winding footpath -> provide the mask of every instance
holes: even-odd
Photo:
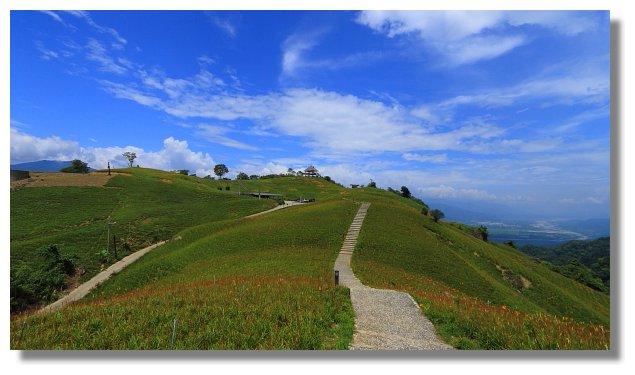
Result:
[[[86,282],[82,284],[63,297],[37,311],[36,314],[58,311],[65,306],[84,297],[91,291],[113,275],[119,272],[129,265],[136,261],[144,255],[167,242],[168,241],[162,241],[137,251],[123,258],[95,276]],[[293,201],[285,201],[285,205],[280,205],[270,209],[246,216],[243,218],[250,218],[293,206],[300,203]],[[179,236],[172,240],[180,240]]]
[[[335,264],[334,269],[338,271],[340,283],[350,289],[351,299],[355,313],[355,332],[349,350],[418,350],[441,349],[454,349],[437,337],[435,329],[431,322],[421,313],[418,306],[411,296],[404,292],[371,288],[362,284],[353,273],[350,266],[350,262],[361,227],[370,203],[364,202],[360,207],[350,227]]]

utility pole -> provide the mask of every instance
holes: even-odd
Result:
[[[116,224],[116,222],[110,222],[110,218],[108,218],[107,229],[108,227],[107,236],[107,252],[109,253],[110,235],[110,226],[114,224]]]
[[[111,169],[109,161],[108,163],[108,174],[110,177],[111,173]]]

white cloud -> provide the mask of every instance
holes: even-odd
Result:
[[[597,29],[598,25],[596,20],[592,18],[589,12],[561,11],[556,12],[550,11],[508,11],[505,13],[507,22],[511,25],[515,26],[524,25],[539,25],[545,27],[551,28],[565,35],[572,36],[579,34],[586,31]]]
[[[596,27],[597,21],[580,12],[544,11],[536,11],[530,12],[516,11],[393,11],[370,10],[361,12],[357,18],[357,22],[391,38],[402,35],[413,36],[423,41],[427,48],[434,50],[446,59],[452,67],[495,58],[508,52],[528,42],[522,34],[511,35],[507,28],[525,25],[535,25],[553,29],[563,34],[572,36]],[[494,34],[503,31],[504,36]]]
[[[49,16],[56,21],[60,23],[65,26],[67,25],[58,14],[52,11],[44,10],[40,10],[37,12],[40,12]]]
[[[227,147],[230,147],[245,150],[257,150],[257,148],[242,142],[230,138],[224,135],[232,130],[226,127],[221,126],[209,125],[199,125],[196,134],[200,136],[210,142],[217,143]]]
[[[282,46],[283,51],[282,58],[282,66],[281,79],[297,76],[303,69],[336,70],[355,67],[362,65],[367,65],[384,57],[384,53],[380,51],[368,51],[356,52],[335,58],[310,58],[306,55],[317,45],[326,31],[325,29],[319,29],[306,33],[299,33],[293,34],[286,39]]]
[[[424,155],[415,153],[406,153],[401,156],[406,160],[434,163],[447,163],[448,159],[447,154]]]
[[[96,30],[101,33],[107,34],[114,38],[116,42],[124,45],[127,44],[127,40],[119,35],[119,33],[114,29],[109,27],[105,27],[100,25],[95,22],[87,11],[77,10],[65,10],[65,12],[75,17],[82,19],[89,25]]]
[[[78,152],[80,148],[78,143],[73,141],[64,140],[57,136],[53,136],[42,138],[33,136],[11,127],[10,132],[10,159],[12,164],[42,160],[70,160],[74,154]]]
[[[109,51],[98,41],[96,39],[90,38],[86,46],[86,58],[99,64],[102,71],[114,73],[120,75],[126,73],[127,69],[123,66],[117,63],[109,53]]]
[[[323,34],[324,30],[319,30],[304,34],[294,34],[288,37],[283,44],[282,67],[282,76],[293,76],[297,70],[305,66],[304,55],[307,51],[313,48],[317,43],[319,37]]]
[[[436,198],[441,198],[445,199],[449,198],[460,199],[467,199],[490,200],[496,200],[497,196],[482,190],[472,189],[455,188],[451,186],[443,185],[439,185],[439,186],[423,187],[417,189],[423,197]]]
[[[226,18],[222,18],[215,14],[206,13],[208,18],[212,24],[220,29],[224,32],[229,36],[233,38],[236,37],[236,28],[235,24],[230,21],[230,20]]]
[[[502,37],[494,36],[475,36],[453,43],[451,43],[439,48],[448,59],[450,65],[455,66],[463,65],[477,62],[481,60],[490,60],[506,53],[526,43],[525,37],[519,36]]]
[[[170,137],[164,140],[162,149],[155,151],[146,151],[141,148],[133,146],[95,147],[81,147],[78,142],[65,140],[55,136],[41,138],[28,134],[16,129],[11,128],[10,148],[11,152],[11,164],[42,160],[66,160],[79,159],[88,163],[90,167],[97,169],[105,169],[110,161],[111,167],[125,167],[128,161],[121,155],[127,151],[134,152],[138,155],[135,164],[144,167],[167,170],[187,169],[201,177],[213,174],[214,161],[208,153],[191,151],[187,142]]]

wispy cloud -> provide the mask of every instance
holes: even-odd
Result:
[[[523,105],[516,113],[521,113],[530,109],[528,105],[537,108],[560,105],[569,106],[582,104],[606,108],[610,99],[610,89],[608,64],[602,59],[591,59],[583,62],[570,62],[556,65],[535,76],[526,79],[516,84],[499,87],[490,87],[470,91],[433,103],[425,103],[413,108],[411,114],[426,121],[432,125],[451,122],[455,113],[462,107],[470,106],[490,109],[518,105]],[[595,109],[594,114],[599,115]]]
[[[60,55],[56,52],[51,50],[44,47],[43,43],[38,41],[37,43],[36,41],[36,47],[41,54],[40,57],[45,60],[58,59]]]
[[[236,140],[228,137],[225,135],[233,130],[224,126],[210,125],[199,125],[196,134],[202,138],[210,142],[217,143],[227,147],[235,148],[243,150],[257,150],[258,148]]]
[[[47,10],[39,10],[38,12],[42,13],[47,15],[56,21],[65,26],[69,26],[68,25],[56,12]]]
[[[597,21],[584,13],[556,11],[546,12],[482,11],[377,11],[362,11],[357,18],[357,22],[391,38],[402,36],[414,37],[422,41],[427,48],[436,52],[445,59],[445,66],[458,66],[496,58],[528,42],[517,26],[532,25],[550,28],[565,35],[573,36],[596,27]]]
[[[207,12],[206,11],[206,15],[209,21],[215,26],[225,32],[229,37],[236,38],[237,28],[234,22],[233,22],[227,17],[222,17],[215,13]]]
[[[295,33],[289,36],[282,45],[282,66],[281,79],[294,77],[305,71],[318,69],[331,71],[336,70],[352,68],[370,64],[383,58],[385,53],[381,51],[364,51],[354,52],[343,56],[323,57],[310,56],[310,51],[320,44],[328,30],[323,28],[314,30],[309,32]]]
[[[85,47],[86,49],[86,58],[91,61],[98,63],[102,71],[113,73],[120,75],[126,73],[127,69],[122,65],[116,62],[107,49],[98,41],[96,39],[90,38],[88,42]]]
[[[282,56],[282,77],[295,75],[298,70],[306,66],[306,52],[310,50],[318,44],[319,40],[327,30],[321,29],[310,32],[301,34],[299,33],[293,34],[285,40],[282,46],[283,51]]]
[[[402,156],[405,160],[432,163],[441,163],[439,164],[447,163],[449,159],[448,158],[447,154],[434,154],[426,155],[414,153],[404,153]]]
[[[67,10],[63,11],[77,18],[82,19],[90,26],[97,31],[111,36],[117,42],[123,45],[127,44],[127,40],[120,35],[114,28],[102,26],[96,23],[87,11],[77,10]]]

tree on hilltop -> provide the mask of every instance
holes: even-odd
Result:
[[[71,165],[67,167],[60,169],[60,172],[69,173],[88,173],[89,171],[87,164],[78,159],[76,159],[71,161]]]
[[[411,193],[407,187],[406,186],[402,186],[401,189],[401,195],[406,198],[410,198],[411,197]]]
[[[214,168],[214,173],[220,178],[218,179],[222,179],[222,176],[228,173],[229,171],[225,164],[216,164]]]
[[[134,161],[137,157],[136,153],[132,152],[126,152],[122,154],[128,161],[129,167],[133,167],[133,163]]]

